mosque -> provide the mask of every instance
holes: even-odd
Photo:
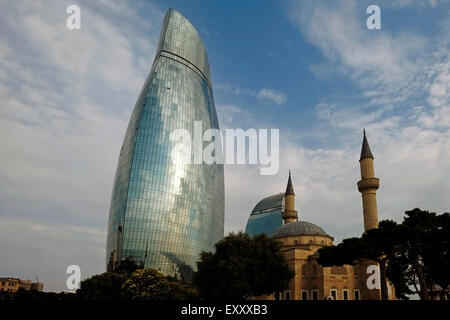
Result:
[[[289,266],[294,270],[295,275],[284,292],[277,292],[269,296],[259,297],[263,299],[278,300],[321,300],[325,299],[342,300],[381,300],[381,289],[369,289],[366,283],[368,278],[371,274],[366,272],[368,267],[376,262],[361,259],[356,265],[350,265],[323,267],[317,263],[317,250],[325,246],[333,245],[334,238],[323,229],[315,224],[310,222],[298,220],[298,214],[295,208],[295,195],[290,172],[286,192],[271,196],[262,200],[256,205],[249,218],[245,231],[251,235],[261,233],[265,233],[282,243],[281,249]],[[362,196],[364,227],[365,231],[378,227],[378,220],[376,192],[379,187],[379,179],[374,176],[374,159],[364,129],[364,133],[360,161],[361,180],[357,183],[358,189]],[[388,284],[389,299],[394,299],[393,287]]]

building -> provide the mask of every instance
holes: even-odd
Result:
[[[39,282],[34,283],[30,280],[24,280],[16,278],[0,278],[0,292],[16,292],[21,288],[25,290],[42,291],[43,291],[44,284]]]
[[[20,287],[25,289],[26,290],[31,290],[32,288],[32,281],[28,279],[26,280],[19,280],[19,283]],[[35,286],[33,286],[33,290],[39,289]],[[39,290],[37,291],[41,291],[43,290]]]
[[[17,292],[20,286],[19,279],[15,278],[0,278],[0,292]]]
[[[163,274],[184,278],[195,268],[200,252],[213,250],[214,244],[224,237],[224,187],[223,164],[189,164],[173,152],[176,146],[183,142],[170,140],[171,133],[177,129],[186,129],[193,137],[195,121],[201,121],[202,129],[219,128],[214,102],[208,57],[200,36],[192,24],[176,10],[169,9],[164,18],[157,51],[150,71],[133,110],[120,152],[113,188],[109,216],[106,259],[109,269],[113,269],[127,257],[142,265],[160,270]],[[189,155],[194,159],[194,147]]]
[[[34,282],[36,283],[31,283],[30,288],[30,290],[37,291],[41,291],[42,293],[44,285],[45,284],[38,282]]]
[[[284,224],[271,234],[273,238],[281,242],[281,250],[288,264],[295,274],[294,278],[290,281],[287,291],[274,293],[270,296],[260,297],[264,299],[287,300],[320,300],[324,299],[345,300],[372,300],[381,298],[381,289],[369,289],[366,284],[368,276],[367,266],[376,263],[368,260],[362,260],[353,266],[349,265],[324,267],[317,263],[317,250],[325,246],[333,245],[333,238],[322,228],[311,222],[298,220],[298,213],[295,207],[295,194],[290,171],[284,199],[285,208],[281,215]],[[374,168],[373,157],[364,131],[363,142],[360,161],[361,171],[361,179],[358,183],[358,189],[362,193],[365,230],[378,227],[378,222],[376,200],[376,191],[379,186],[379,180],[374,177]],[[394,290],[388,285],[389,298],[393,300]]]
[[[285,206],[285,198],[284,193],[280,193],[275,195],[270,196],[263,199],[255,206],[251,213],[246,226],[245,232],[252,236],[252,235],[264,233],[270,236],[280,227],[283,225],[282,214],[284,210]]]

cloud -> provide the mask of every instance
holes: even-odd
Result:
[[[257,96],[262,99],[267,99],[272,101],[278,105],[280,105],[286,102],[286,96],[283,94],[275,90],[271,89],[262,89],[258,91]]]
[[[226,92],[234,95],[241,96],[241,95],[246,96],[256,97],[262,100],[280,105],[284,104],[288,100],[285,94],[274,89],[264,88],[259,90],[255,90],[246,88],[242,88],[240,87],[226,83],[224,84],[219,84],[215,85],[215,88]]]
[[[65,290],[65,268],[70,264],[80,264],[83,278],[104,271],[108,209],[117,158],[133,104],[148,72],[154,55],[163,13],[150,4],[142,3],[133,6],[117,1],[100,2],[80,1],[81,15],[81,30],[70,31],[65,27],[66,9],[70,1],[0,1],[0,10],[5,13],[0,22],[0,27],[3,31],[0,36],[0,160],[0,253],[0,267],[5,276],[32,277],[37,274],[48,290]],[[144,19],[139,9],[148,14]]]
[[[321,71],[331,69],[349,78],[358,89],[356,93],[345,99],[340,98],[332,102],[323,101],[317,105],[317,113],[322,119],[327,118],[336,126],[355,128],[355,124],[359,125],[376,121],[384,121],[385,117],[403,117],[411,112],[414,107],[425,104],[433,106],[437,104],[442,105],[440,110],[430,110],[427,106],[426,110],[441,118],[441,123],[445,123],[448,109],[445,105],[448,93],[447,63],[449,58],[448,52],[448,36],[449,26],[444,23],[438,24],[439,32],[436,36],[425,38],[410,31],[401,31],[394,33],[387,30],[380,32],[367,31],[358,18],[363,5],[356,1],[336,2],[321,2],[303,1],[294,3],[288,11],[288,18],[299,30],[303,36],[320,49],[327,61],[321,62],[318,67],[311,66],[315,73],[323,75],[331,80],[327,74]]]
[[[385,0],[380,3],[383,7],[402,8],[409,7],[413,7],[420,8],[429,6],[430,7],[435,7],[439,5],[440,4],[445,2],[445,0],[389,0]]]
[[[331,67],[337,68],[341,72],[353,79],[363,88],[371,87],[378,95],[382,90],[392,92],[400,90],[411,92],[414,88],[410,86],[408,80],[416,75],[420,67],[417,63],[419,59],[411,59],[411,56],[418,57],[426,48],[427,41],[424,37],[408,32],[400,32],[395,35],[382,31],[369,32],[361,21],[365,12],[357,1],[333,2],[322,2],[304,1],[296,4],[295,9],[288,11],[288,16],[291,21],[311,43],[320,48],[324,56],[332,63]]]
[[[228,128],[232,129],[237,128],[245,128],[252,127],[252,116],[243,108],[236,105],[230,104],[217,104],[216,107],[217,112],[221,129],[225,129]]]
[[[0,226],[0,242],[2,243],[1,266],[2,275],[12,277],[35,280],[36,276],[44,284],[44,291],[64,289],[67,277],[66,268],[70,265],[76,265],[80,266],[82,279],[94,274],[102,273],[104,269],[104,235],[107,230],[93,227],[80,227],[69,225],[53,224],[49,221],[36,222],[36,220],[5,216],[2,216]],[[3,246],[8,243],[7,249]]]

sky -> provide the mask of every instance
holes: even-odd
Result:
[[[401,223],[405,211],[417,207],[439,213],[450,211],[450,2],[437,0],[253,1],[128,1],[0,0],[0,186],[0,277],[37,278],[45,284],[45,292],[65,290],[67,265],[80,265],[83,279],[105,271],[106,230],[113,179],[123,136],[137,97],[152,64],[163,17],[169,6],[177,9],[193,23],[204,42],[210,62],[215,102],[221,128],[280,129],[280,169],[276,175],[262,176],[257,165],[225,165],[225,233],[244,229],[251,210],[262,198],[285,190],[288,172],[291,168],[299,218],[319,225],[339,243],[342,239],[361,235],[363,228],[361,196],[356,185],[359,178],[359,157],[364,127],[375,159],[375,173],[381,184],[377,194],[379,220],[391,219]],[[367,6],[377,3],[381,10],[381,30],[370,30],[366,28]],[[68,30],[66,8],[74,3],[81,8],[81,30]]]

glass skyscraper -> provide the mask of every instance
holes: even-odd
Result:
[[[120,153],[113,188],[109,216],[106,257],[109,268],[128,258],[172,276],[185,277],[196,267],[200,252],[213,250],[215,243],[224,237],[224,185],[223,164],[189,164],[172,155],[173,147],[181,142],[168,139],[175,129],[186,129],[193,135],[194,121],[201,121],[203,130],[211,128],[219,129],[213,96],[209,65],[206,51],[197,31],[187,19],[175,10],[169,9],[164,18],[157,51],[151,69],[138,98],[131,116]]]
[[[282,213],[285,207],[285,197],[284,193],[280,193],[275,195],[267,197],[260,201],[255,207],[252,211],[248,220],[245,232],[251,236],[257,234],[265,233],[270,237],[277,229],[283,225]]]

